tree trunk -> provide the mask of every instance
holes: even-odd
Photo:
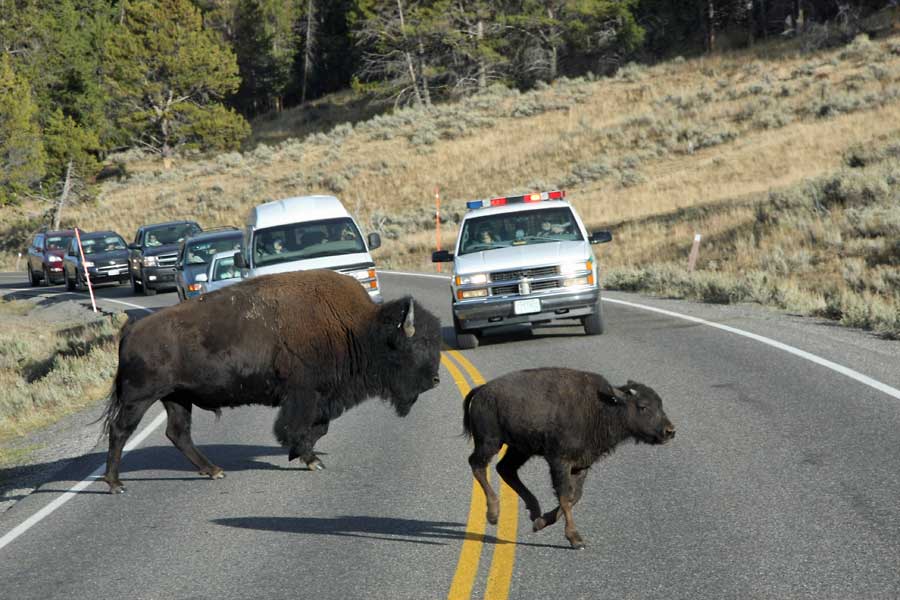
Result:
[[[307,92],[307,88],[311,65],[314,40],[314,31],[315,5],[314,0],[307,0],[307,12],[306,16],[307,20],[306,35],[304,45],[303,72],[301,86],[301,103],[306,102]]]
[[[478,48],[478,87],[479,91],[484,91],[487,86],[487,79],[485,58],[482,53],[481,48],[484,37],[484,23],[482,19],[479,19],[477,24],[476,33]]]
[[[557,38],[558,34],[556,26],[550,25],[550,29],[548,37],[550,42],[549,81],[555,81],[558,75],[558,42]],[[549,18],[552,23],[555,19],[552,8],[548,7],[547,12]]]
[[[429,107],[432,105],[428,83],[426,76],[426,67],[424,58],[425,54],[424,46],[420,40],[418,44],[419,58],[419,75],[421,83],[422,92],[422,96],[425,106]]]
[[[53,230],[59,230],[61,218],[62,210],[66,202],[72,186],[73,167],[73,160],[70,159],[67,166],[63,188],[56,207],[53,224]]]
[[[715,19],[715,11],[714,0],[707,0],[706,31],[706,51],[709,53],[713,52],[715,48],[715,29],[714,25]]]
[[[411,53],[407,50],[404,50],[404,54],[406,61],[412,84],[415,94],[416,102],[417,106],[423,106],[423,98],[419,88],[418,78]],[[401,29],[404,40],[407,40],[405,29],[405,18],[404,16],[402,0],[397,0],[398,11]]]

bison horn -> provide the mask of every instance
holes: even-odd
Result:
[[[409,308],[406,315],[405,319],[403,323],[403,329],[406,337],[411,338],[415,334],[414,319],[414,304],[412,299],[410,299],[409,304]]]
[[[613,393],[613,398],[615,402],[626,402],[627,398],[623,392],[620,388],[612,387]]]

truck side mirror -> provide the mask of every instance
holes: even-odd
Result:
[[[249,268],[247,264],[242,253],[237,251],[234,256],[234,266],[240,269],[244,269]]]
[[[381,246],[381,239],[380,234],[376,232],[373,232],[368,235],[368,245],[370,250],[375,250]]]
[[[137,250],[139,251],[141,249],[139,245],[135,243],[131,243],[127,245],[127,246],[129,250]]]
[[[612,241],[612,233],[609,231],[596,231],[592,232],[589,238],[589,242],[592,244],[606,243]]]
[[[432,262],[452,262],[454,259],[454,254],[446,250],[440,250],[432,253]]]

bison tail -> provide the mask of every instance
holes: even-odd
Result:
[[[95,420],[88,424],[92,425],[102,421],[103,423],[100,435],[108,435],[110,430],[111,424],[117,419],[123,404],[119,401],[120,395],[118,392],[118,376],[109,392],[107,404],[102,414]]]
[[[470,439],[472,436],[470,408],[472,401],[477,393],[483,386],[479,385],[471,389],[464,399],[463,406],[463,436]]]

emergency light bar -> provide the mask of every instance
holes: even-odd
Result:
[[[565,190],[556,191],[533,193],[518,196],[504,197],[497,197],[489,199],[469,201],[466,204],[467,209],[477,209],[495,206],[501,206],[509,204],[537,202],[548,200],[564,199],[566,195]]]

